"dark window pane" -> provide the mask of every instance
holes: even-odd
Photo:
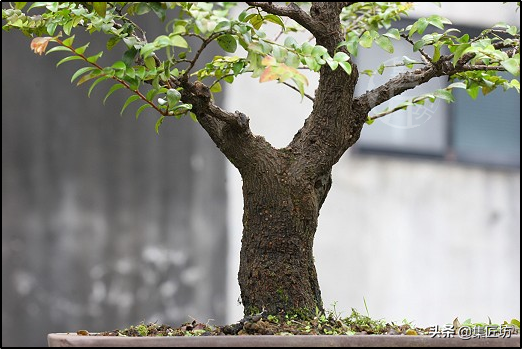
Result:
[[[447,125],[448,105],[440,100],[432,104],[428,102],[423,106],[411,107],[404,111],[399,111],[376,120],[371,126],[365,125],[358,143],[358,148],[365,150],[370,150],[427,155],[434,155],[443,156],[447,149]],[[394,77],[408,70],[404,67],[390,67],[402,63],[404,55],[421,62],[420,54],[412,52],[411,45],[405,42],[394,42],[395,50],[394,55],[387,55],[380,47],[374,47],[370,49],[361,49],[356,60],[360,71],[368,69],[372,70],[376,69],[383,63],[391,68],[386,68],[382,75],[376,74],[371,77],[362,74],[355,92],[359,95],[382,85]],[[374,108],[369,115],[374,115],[388,108],[392,108],[417,96],[432,92],[447,86],[447,78],[439,78],[417,87],[393,98],[388,102]]]
[[[505,92],[500,89],[486,96],[480,95],[476,100],[472,100],[465,91],[455,91],[456,103],[452,104],[453,124],[452,132],[453,148],[458,160],[497,165],[520,166],[520,97],[514,90]]]

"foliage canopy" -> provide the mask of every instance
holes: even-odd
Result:
[[[189,113],[196,121],[192,100],[183,93],[189,81],[200,81],[213,93],[221,92],[223,83],[232,84],[237,76],[247,73],[261,82],[278,81],[299,92],[302,97],[313,98],[304,91],[309,82],[302,69],[318,72],[322,69],[342,69],[348,75],[352,74],[352,59],[360,50],[377,46],[390,55],[394,53],[394,44],[401,40],[411,43],[412,53],[418,53],[418,58],[403,57],[399,65],[407,67],[411,74],[427,75],[417,85],[435,76],[448,75],[452,83],[446,88],[413,98],[392,109],[368,117],[368,123],[395,111],[438,99],[453,102],[452,90],[456,88],[465,89],[473,99],[481,92],[485,95],[498,88],[520,90],[519,80],[498,73],[506,71],[515,76],[520,74],[520,33],[516,26],[500,23],[473,38],[452,27],[451,20],[437,15],[420,18],[410,25],[401,28],[398,21],[412,11],[414,3],[341,3],[340,21],[345,40],[338,43],[334,50],[317,44],[314,37],[321,30],[320,25],[309,17],[310,6],[306,3],[283,5],[267,3],[191,2],[37,2],[33,3],[17,2],[8,9],[2,9],[3,30],[17,29],[34,38],[30,47],[39,54],[63,51],[66,55],[56,66],[74,60],[82,60],[86,65],[77,70],[70,80],[78,85],[91,82],[88,94],[102,81],[111,81],[115,84],[108,90],[104,101],[117,90],[125,87],[133,93],[122,106],[121,113],[133,102],[139,101],[143,104],[136,110],[136,117],[147,108],[154,108],[160,115],[156,125],[156,132],[166,117],[180,117]],[[74,33],[78,29],[107,34],[106,47],[109,51],[117,45],[124,45],[125,51],[119,60],[103,65],[99,62],[104,52],[88,52],[89,43],[76,43]],[[166,34],[153,38],[148,38],[144,29],[139,26],[139,17],[153,12],[165,24]],[[207,62],[199,62],[202,52],[215,41],[223,52]],[[378,88],[363,96],[372,107],[381,104],[384,100]],[[382,74],[389,66],[383,64],[374,69],[359,72],[366,75]],[[312,33],[311,39],[303,42],[297,40],[295,34],[303,31]],[[59,44],[46,51],[49,42]]]

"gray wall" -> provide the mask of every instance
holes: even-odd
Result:
[[[122,118],[118,111],[129,94],[120,90],[110,97],[105,108],[101,102],[110,85],[99,84],[89,100],[86,93],[89,83],[79,88],[69,82],[72,73],[81,66],[77,61],[65,64],[56,69],[55,64],[62,53],[39,57],[29,50],[30,39],[16,32],[2,34],[2,346],[46,346],[46,333],[85,330],[93,331],[108,330],[148,321],[178,325],[194,317],[203,322],[213,318],[218,325],[225,320],[226,220],[224,159],[201,128],[189,119],[165,121],[157,136],[153,127],[158,116],[147,109],[136,122],[131,106]],[[149,35],[162,28],[153,15],[147,28]],[[96,53],[103,48],[103,44],[92,44],[88,52]],[[88,39],[76,38],[78,45]]]

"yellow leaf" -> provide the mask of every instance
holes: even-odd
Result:
[[[277,62],[275,58],[271,56],[265,56],[262,61],[262,65],[267,66],[272,66],[277,64]]]

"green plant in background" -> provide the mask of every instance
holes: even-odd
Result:
[[[105,82],[112,83],[103,101],[118,90],[127,90],[130,95],[122,107],[121,114],[134,102],[140,103],[135,112],[136,118],[146,109],[157,111],[156,133],[163,122],[189,115],[202,127],[242,175],[245,205],[243,241],[239,279],[246,316],[263,310],[272,316],[297,314],[299,318],[314,318],[317,323],[305,325],[309,330],[320,325],[322,333],[358,330],[381,332],[385,325],[355,312],[345,321],[325,316],[314,264],[312,249],[319,211],[330,189],[332,167],[357,140],[364,125],[391,113],[437,100],[454,102],[453,89],[464,89],[475,99],[479,93],[486,95],[498,88],[519,90],[520,54],[520,34],[517,27],[503,23],[484,29],[476,38],[453,28],[450,20],[437,15],[420,18],[409,26],[402,27],[399,20],[413,10],[414,3],[376,3],[352,2],[281,4],[266,2],[229,3],[183,2],[37,2],[32,4],[19,2],[2,11],[3,30],[18,30],[32,38],[31,47],[37,54],[64,53],[57,65],[76,60],[84,64],[70,79],[78,85],[90,83],[88,94]],[[244,113],[227,111],[215,104],[214,94],[222,91],[222,84],[232,84],[237,77],[245,74],[264,82],[279,82],[314,102],[312,113],[287,147],[275,150],[264,138],[251,134],[248,117]],[[383,62],[394,53],[394,45],[401,41],[410,44],[413,58],[403,56],[397,65],[407,70],[381,85],[356,97],[354,93],[360,74],[372,75],[381,74],[392,66],[383,63],[374,70],[360,71],[352,59],[362,50],[376,46],[382,49]],[[447,87],[411,99],[391,109],[372,114],[372,109],[402,93],[438,77],[447,77],[450,81]],[[123,48],[123,54],[116,61],[104,62],[103,52],[91,52],[88,42],[78,42],[74,35],[79,31],[104,34],[107,51],[117,46]],[[165,23],[165,34],[155,37],[147,37],[145,28],[140,27],[140,17],[151,13]],[[320,84],[314,96],[306,92],[309,81],[303,70],[315,72]],[[207,61],[202,61],[202,53],[214,42],[222,52]],[[298,39],[297,32],[306,32],[311,39],[303,41]],[[290,317],[285,321],[299,321]]]

